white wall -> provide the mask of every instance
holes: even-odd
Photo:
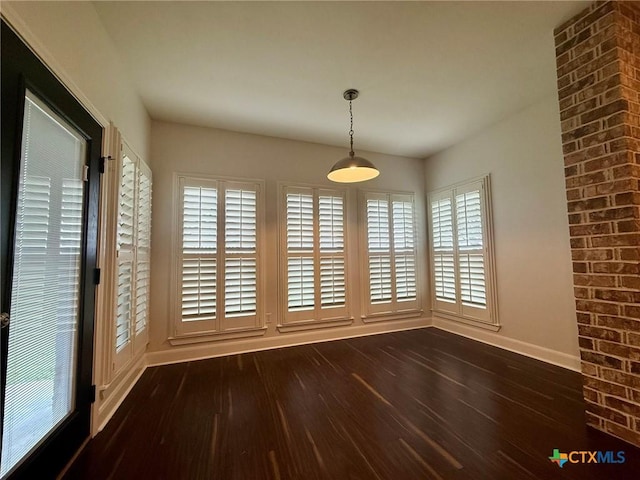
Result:
[[[558,102],[554,93],[541,101],[470,138],[436,155],[425,160],[425,183],[427,192],[487,173],[491,175],[498,291],[499,316],[502,327],[497,334],[443,320],[433,320],[435,325],[478,339],[573,368],[579,369],[577,329],[575,314],[568,224],[566,206]]]
[[[150,124],[149,116],[134,88],[109,36],[103,26],[91,2],[28,2],[2,1],[2,15],[75,95],[82,93],[81,100],[89,110],[98,111],[107,121],[113,121],[132,148],[148,163],[148,143]]]
[[[278,247],[277,202],[278,182],[297,182],[333,186],[325,177],[333,163],[347,154],[347,149],[270,137],[153,121],[151,133],[151,153],[153,160],[152,272],[150,350],[150,363],[176,360],[243,350],[369,333],[427,324],[422,320],[418,322],[391,321],[376,325],[364,325],[360,320],[359,301],[352,302],[354,325],[324,329],[319,333],[277,333],[277,280],[278,270],[277,255]],[[172,320],[169,308],[171,251],[173,208],[172,175],[175,172],[261,179],[266,181],[266,219],[267,273],[266,312],[271,314],[271,322],[264,338],[242,341],[219,341],[196,347],[176,347],[167,343]],[[364,152],[357,152],[375,163],[382,173],[379,178],[360,185],[364,188],[398,190],[415,192],[419,223],[420,250],[424,251],[426,232],[424,217],[424,166],[421,160]],[[355,223],[356,203],[355,187],[350,187],[347,206],[349,227]],[[359,292],[356,264],[350,261],[352,275],[349,284],[353,291]],[[356,228],[349,228],[348,232],[351,245],[358,244]],[[420,262],[425,272],[425,262],[423,257]],[[349,260],[356,260],[355,255],[351,255]]]

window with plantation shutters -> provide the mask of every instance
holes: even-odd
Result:
[[[258,318],[258,209],[260,189],[259,184],[188,177],[177,175],[176,181],[179,203],[179,212],[176,229],[178,236],[176,262],[177,295],[174,302],[177,321],[175,331],[176,337],[205,333],[212,333],[259,327]]]
[[[151,172],[144,163],[140,162],[138,171],[137,186],[137,210],[135,276],[135,296],[136,300],[135,313],[134,335],[138,336],[147,330],[150,290],[151,218],[152,186]]]
[[[344,320],[347,316],[347,308],[345,278],[345,232],[344,192],[310,187],[284,186],[282,190],[283,207],[283,250],[286,254],[283,276],[286,281],[286,287],[283,292],[285,309],[283,324],[307,323],[317,321]]]
[[[369,192],[363,192],[364,218],[366,224],[365,241],[367,255],[365,264],[366,292],[366,316],[386,315],[419,310],[417,279],[417,253],[414,199],[412,194],[404,194]]]
[[[433,302],[435,312],[457,316],[468,320],[497,325],[497,316],[492,286],[495,282],[493,264],[493,248],[490,232],[490,204],[488,196],[489,177],[483,178],[431,193],[429,197],[430,211],[430,252],[432,268]]]
[[[113,372],[118,373],[137,354],[144,350],[148,339],[148,321],[150,286],[151,211],[152,179],[150,168],[123,143],[120,146],[121,151],[116,170],[118,174],[117,193],[117,230],[115,242],[116,256],[113,272],[115,293],[113,315],[114,320],[113,329],[114,354],[113,359]]]
[[[117,240],[116,297],[115,322],[115,350],[117,355],[131,344],[131,327],[135,313],[133,306],[134,298],[134,244],[135,222],[136,164],[133,155],[123,153],[121,160],[119,190]],[[117,367],[125,361],[115,363]]]

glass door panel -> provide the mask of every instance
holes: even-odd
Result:
[[[0,477],[4,476],[36,447],[74,410],[80,310],[82,253],[83,241],[84,167],[87,156],[87,143],[77,130],[50,109],[32,93],[27,91],[25,101],[16,213],[9,338],[3,423]]]

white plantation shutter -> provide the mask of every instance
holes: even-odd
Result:
[[[256,191],[240,189],[227,189],[225,193],[225,251],[227,255],[225,266],[225,312],[226,316],[251,315],[256,314],[256,246],[257,232]],[[232,254],[234,258],[229,258]]]
[[[216,258],[184,258],[182,268],[181,294],[182,302],[182,321],[198,320],[203,317],[215,317],[216,311],[216,304],[217,282],[216,276],[217,270],[217,262]]]
[[[309,251],[313,249],[313,194],[287,193],[287,248],[291,251]]]
[[[110,382],[139,354],[146,348],[148,337],[149,301],[150,291],[151,202],[152,178],[150,168],[126,144],[115,127],[111,125],[106,133],[107,149],[105,153],[111,160],[105,166],[105,184],[107,196],[101,220],[105,234],[102,239],[104,251],[113,253],[100,260],[102,273],[107,280],[105,290],[99,289],[98,304],[105,306],[100,313],[110,319],[111,325],[98,335],[110,343],[109,353],[103,361],[110,367],[101,380],[106,383]]]
[[[313,310],[315,303],[315,280],[314,257],[314,221],[313,214],[314,208],[313,193],[298,193],[294,192],[287,192],[286,199],[287,236],[288,268],[288,310]]]
[[[389,202],[385,195],[385,199],[368,199],[366,204],[367,206],[367,231],[369,258],[369,269],[370,299],[371,303],[391,302],[392,294],[391,256],[389,214]]]
[[[285,187],[283,191],[285,202],[286,230],[284,237],[287,259],[285,276],[287,281],[285,322],[322,320],[343,318],[346,313],[345,256],[344,223],[345,219],[344,206],[344,196],[343,192],[306,187]]]
[[[456,289],[453,229],[453,216],[452,203],[450,198],[443,198],[431,201],[432,246],[433,252],[434,286],[436,299],[445,301],[456,302]]]
[[[206,318],[215,318],[216,312],[217,290],[217,230],[218,192],[217,188],[198,187],[184,186],[182,200],[182,259],[181,305],[182,321],[200,320]]]
[[[116,354],[124,351],[131,344],[131,327],[135,316],[134,293],[134,258],[135,228],[136,224],[135,215],[136,189],[137,179],[136,162],[126,153],[121,157],[118,211],[117,250],[116,295],[115,332],[115,350]],[[118,365],[125,362],[122,360]]]
[[[118,241],[118,249],[124,247],[129,249],[133,246],[134,240],[134,225],[135,203],[136,169],[135,163],[126,155],[122,158],[122,168],[119,201]]]
[[[368,291],[369,302],[366,308],[367,314],[393,314],[402,311],[418,311],[417,260],[416,227],[415,220],[414,199],[412,194],[399,194],[364,192],[366,228]]]
[[[345,273],[344,256],[326,257],[320,258],[320,283],[321,303],[322,307],[339,306],[344,306],[346,301],[345,296]]]
[[[149,298],[150,282],[150,259],[148,254],[142,255],[138,252],[136,263],[136,286],[135,293],[136,299],[135,314],[135,334],[138,335],[146,328],[148,321]]]
[[[148,320],[150,284],[150,256],[151,234],[151,212],[152,188],[151,173],[146,166],[140,162],[137,191],[137,213],[135,275],[135,294],[136,298],[135,313],[135,335],[140,335],[146,328]]]
[[[458,247],[460,272],[460,286],[462,302],[480,308],[486,308],[486,297],[484,259],[480,189],[456,195],[456,210]]]
[[[319,246],[320,258],[320,302],[322,307],[336,307],[345,305],[345,275],[344,242],[344,214],[343,197],[334,195],[318,195]]]
[[[312,257],[290,257],[288,260],[288,306],[289,310],[306,310],[313,309],[314,305],[314,266]]]
[[[391,263],[390,256],[369,255],[369,272],[370,294],[370,299],[372,303],[390,302],[392,298],[391,273]]]
[[[129,343],[131,336],[131,320],[133,307],[132,286],[133,275],[132,268],[132,263],[128,254],[125,258],[119,259],[117,273],[117,296],[116,319],[115,348],[117,353],[123,350]]]
[[[403,200],[392,200],[393,233],[395,264],[395,276],[396,280],[397,300],[402,301],[415,300],[417,295],[416,290],[416,278],[415,231],[413,205],[413,201]]]
[[[227,316],[256,314],[256,260],[253,258],[232,258],[226,260],[225,271],[225,313]]]
[[[434,295],[434,310],[452,314],[485,323],[497,324],[496,299],[489,294],[488,287],[494,280],[494,270],[492,262],[492,247],[487,229],[489,224],[485,216],[490,205],[487,199],[488,177],[430,194],[430,226]]]
[[[201,179],[177,176],[179,195],[181,202],[178,230],[181,251],[177,260],[178,290],[176,335],[181,336],[206,332],[213,332],[245,328],[255,328],[258,317],[258,211],[259,188],[257,184]]]

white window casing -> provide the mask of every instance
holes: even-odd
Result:
[[[428,197],[429,231],[430,236],[431,294],[434,313],[462,320],[467,323],[478,324],[498,328],[496,289],[489,181],[489,175],[430,193]]]

